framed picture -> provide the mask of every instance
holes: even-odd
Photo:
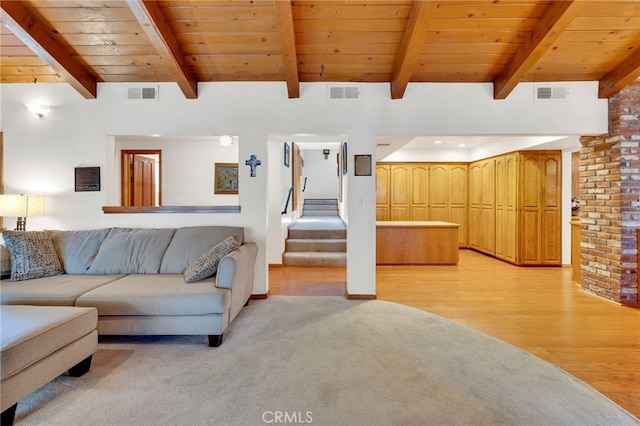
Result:
[[[215,163],[215,179],[214,194],[238,194],[238,163]]]
[[[100,167],[96,166],[97,167],[75,167],[75,192],[100,191]]]
[[[284,142],[284,165],[285,167],[289,167],[290,165],[290,148],[288,143],[286,142]]]
[[[372,176],[372,155],[354,155],[354,176]]]
[[[343,175],[346,175],[348,170],[348,163],[347,158],[348,160],[347,151],[347,144],[345,141],[342,145],[342,171]]]

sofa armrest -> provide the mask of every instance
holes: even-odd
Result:
[[[216,286],[220,288],[235,289],[235,284],[238,283],[248,282],[252,291],[255,262],[257,255],[257,244],[253,242],[246,242],[238,248],[221,259],[216,274]]]
[[[229,311],[229,317],[228,321],[231,322],[245,305],[248,301],[253,291],[254,269],[257,256],[257,244],[253,242],[246,242],[236,250],[223,257],[219,264],[216,276],[216,286],[220,288],[231,289],[231,305]]]

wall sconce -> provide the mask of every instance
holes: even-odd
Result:
[[[45,115],[47,115],[51,110],[51,106],[39,104],[25,104],[29,111],[41,118]]]
[[[325,160],[328,159],[329,153],[330,155],[330,150],[328,149],[323,149],[323,153]]]
[[[0,194],[0,216],[5,217],[17,217],[16,231],[26,231],[26,218],[36,216],[44,216],[44,206],[45,196],[36,196],[14,195]]]
[[[223,136],[219,136],[219,144],[226,147],[231,146],[233,143],[233,137],[229,135],[221,135]]]

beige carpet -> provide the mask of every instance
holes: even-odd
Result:
[[[273,296],[266,300],[252,301],[231,326],[220,348],[207,348],[204,337],[102,337],[91,371],[81,378],[62,376],[18,404],[16,419],[18,425],[248,425],[275,424],[362,425],[638,425],[640,421],[595,390],[552,365],[503,342],[419,310],[384,301],[349,301],[341,297],[303,297]]]

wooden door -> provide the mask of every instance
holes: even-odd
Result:
[[[409,220],[414,221],[424,221],[429,220],[429,184],[430,180],[429,173],[429,166],[426,164],[414,164],[410,166],[410,195]]]
[[[151,206],[155,205],[155,159],[139,154],[135,154],[133,157],[133,167],[132,184],[133,188],[132,195],[132,206]]]
[[[123,150],[121,153],[121,206],[149,206],[162,205],[161,176],[161,150]],[[156,175],[160,177],[157,180]]]
[[[392,165],[390,170],[391,174],[391,203],[390,207],[391,219],[393,221],[404,221],[409,220],[409,198],[410,190],[409,186],[410,180],[410,165]]]
[[[390,165],[376,165],[376,221],[386,221],[390,220]]]

